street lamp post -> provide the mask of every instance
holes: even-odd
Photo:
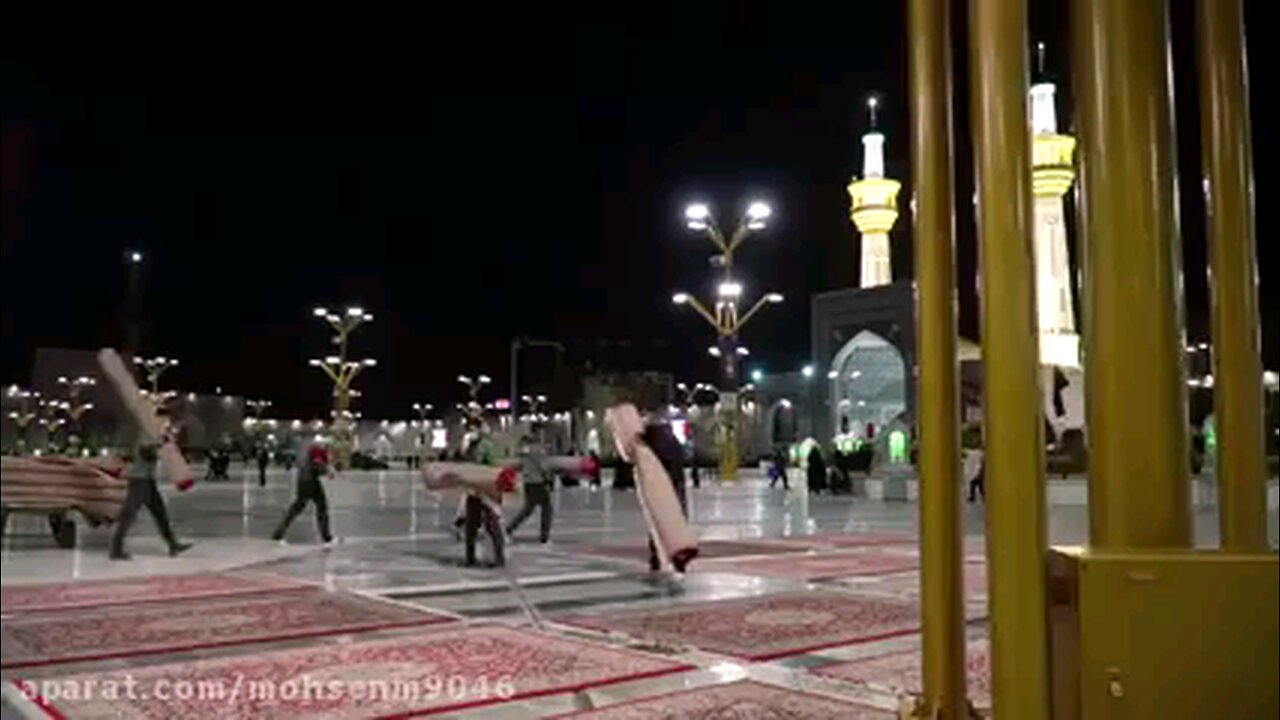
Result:
[[[141,273],[144,254],[138,249],[126,250],[124,257],[126,272],[126,291],[122,316],[124,338],[122,350],[125,357],[129,357],[138,350],[141,342],[141,317],[142,313],[141,290]]]
[[[55,400],[41,400],[38,405],[43,412],[38,417],[37,422],[44,428],[46,435],[45,441],[47,450],[51,453],[56,452],[57,444],[56,434],[59,428],[67,424],[67,420],[58,414],[70,404]]]
[[[335,452],[340,467],[345,467],[349,461],[353,446],[351,421],[354,416],[350,413],[351,383],[364,368],[376,366],[376,361],[370,358],[357,361],[344,360],[341,356],[327,356],[322,359],[311,359],[310,364],[323,370],[330,378],[334,385],[333,431]]]
[[[413,402],[412,408],[418,416],[419,420],[419,425],[418,423],[420,452],[425,452],[428,447],[428,432],[430,425],[429,415],[435,407],[431,403]]]
[[[81,394],[88,388],[96,385],[96,380],[89,376],[79,376],[75,378],[69,378],[65,376],[59,376],[56,381],[66,389],[67,397],[64,403],[64,409],[69,420],[68,441],[68,454],[72,454],[75,446],[83,443],[83,434],[82,419],[85,414],[94,408],[94,403],[81,400]]]
[[[13,421],[18,430],[15,448],[15,455],[24,455],[28,450],[28,430],[32,422],[38,418],[38,410],[33,408],[33,404],[38,405],[40,396],[39,392],[20,388],[16,385],[11,385],[6,392],[9,397],[17,400],[18,407],[8,413],[8,418]]]
[[[416,402],[412,404],[412,408],[417,414],[420,420],[424,422],[428,420],[428,415],[433,409],[433,405],[430,403],[420,403]]]
[[[162,397],[159,390],[159,382],[162,375],[171,368],[178,366],[179,362],[176,358],[170,358],[163,356],[157,356],[149,358],[139,356],[134,358],[134,361],[143,371],[152,401],[158,406]]]
[[[537,395],[522,395],[521,399],[529,408],[531,415],[535,417],[539,416],[548,401],[547,395],[541,394]]]
[[[147,387],[140,392],[152,405],[158,411],[165,407],[167,402],[177,394],[171,391],[163,392],[159,389],[161,376],[167,371],[179,365],[179,360],[164,356],[156,356],[148,358],[140,356],[134,356],[133,361],[141,370]]]
[[[762,296],[742,315],[738,310],[743,291],[742,284],[732,278],[734,252],[752,232],[763,230],[773,210],[766,204],[758,201],[750,204],[732,235],[727,236],[719,229],[708,206],[698,202],[687,207],[685,217],[689,229],[705,233],[721,253],[712,257],[712,265],[723,270],[713,311],[688,292],[676,292],[671,299],[678,305],[691,305],[717,332],[717,344],[709,349],[709,353],[721,360],[720,447],[720,477],[726,480],[736,480],[738,473],[738,441],[737,372],[738,358],[749,353],[737,343],[740,329],[765,305],[783,302],[783,295],[770,292]]]
[[[493,381],[488,375],[483,374],[473,377],[461,373],[456,379],[468,388],[469,402],[461,407],[465,416],[472,420],[477,420],[483,415],[483,407],[478,399],[481,389]]]
[[[272,401],[266,400],[245,399],[244,404],[251,412],[255,419],[261,419],[262,413],[272,405]]]
[[[515,427],[518,416],[518,368],[519,354],[522,349],[529,347],[551,347],[562,353],[565,347],[560,343],[550,340],[526,338],[517,336],[512,340],[510,348],[510,420],[512,427]]]
[[[254,448],[255,452],[263,445],[268,427],[263,421],[262,413],[272,405],[272,401],[259,399],[245,399],[244,404],[245,408],[251,413],[251,417],[245,419],[244,424],[247,430],[251,431],[254,436],[252,439],[257,447]]]
[[[346,467],[349,463],[353,445],[352,414],[349,409],[353,391],[351,385],[355,378],[363,369],[375,366],[376,360],[369,358],[356,361],[347,359],[348,340],[350,333],[363,323],[372,321],[373,316],[358,307],[348,307],[341,315],[322,307],[318,307],[313,310],[313,315],[326,321],[334,333],[331,341],[338,348],[337,354],[310,360],[310,364],[323,370],[330,378],[334,385],[333,426],[334,449],[338,467]]]

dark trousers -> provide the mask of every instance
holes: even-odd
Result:
[[[776,486],[776,483],[781,480],[784,490],[789,488],[789,480],[785,466],[776,466],[775,473],[771,479],[769,486],[771,489]]]
[[[500,518],[482,499],[474,495],[468,494],[465,501],[465,564],[473,566],[476,562],[476,542],[480,526],[483,525],[493,545],[495,564],[505,565],[504,540]]]
[[[261,462],[258,464],[259,476],[259,486],[265,486],[266,482],[266,477],[267,463]]]
[[[525,501],[523,507],[509,523],[507,527],[507,533],[512,534],[537,508],[541,508],[539,541],[546,543],[549,539],[553,517],[551,490],[549,486],[544,483],[525,484]]]
[[[979,468],[978,472],[968,485],[968,501],[972,502],[976,500],[979,493],[985,501],[985,466]]]
[[[154,480],[145,478],[129,478],[126,497],[110,545],[110,552],[114,555],[122,554],[124,542],[139,510],[144,506],[148,509],[153,518],[161,537],[172,547],[177,542],[170,524],[165,503]]]
[[[323,541],[328,542],[332,540],[329,521],[327,498],[320,480],[308,480],[297,482],[295,499],[289,507],[284,517],[273,533],[272,538],[278,540],[283,538],[289,526],[304,509],[309,502],[315,503],[316,521],[318,530]]]

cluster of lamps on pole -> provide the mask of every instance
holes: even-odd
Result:
[[[358,416],[350,411],[350,402],[354,392],[351,386],[356,377],[365,369],[375,367],[376,360],[369,358],[354,360],[348,359],[347,355],[349,335],[358,327],[373,320],[373,315],[353,305],[340,314],[321,307],[314,308],[313,314],[327,323],[334,333],[331,341],[338,349],[337,354],[310,360],[310,365],[321,369],[333,383],[334,406],[332,412],[333,422],[332,433],[336,459],[340,467],[346,466],[354,449],[354,436],[352,430],[352,421]]]
[[[737,409],[737,358],[749,356],[749,350],[738,343],[738,335],[742,328],[764,305],[782,303],[783,295],[775,292],[764,293],[745,313],[739,314],[739,305],[744,293],[743,284],[733,277],[733,262],[736,251],[750,234],[765,229],[773,208],[761,201],[752,201],[729,236],[720,229],[709,206],[704,203],[693,203],[684,210],[687,229],[704,234],[720,252],[711,258],[711,265],[721,271],[714,304],[705,304],[692,294],[684,291],[675,292],[672,296],[673,304],[690,306],[711,325],[715,332],[717,341],[707,352],[721,361],[721,394],[722,398],[719,427],[720,476],[727,480],[736,480],[738,469]]]

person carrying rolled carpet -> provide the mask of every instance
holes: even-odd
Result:
[[[321,480],[323,476],[330,473],[329,466],[328,452],[322,445],[314,444],[308,448],[306,460],[299,466],[295,490],[295,497],[281,521],[272,534],[272,539],[282,542],[289,526],[306,507],[310,502],[315,505],[316,521],[319,534],[325,546],[331,546],[336,543],[330,529],[327,499]]]
[[[145,506],[151,514],[161,536],[167,543],[170,557],[176,556],[191,548],[192,544],[179,541],[173,531],[169,519],[165,502],[158,488],[156,480],[160,446],[167,440],[162,437],[161,442],[152,442],[144,437],[135,442],[125,474],[128,484],[125,498],[118,521],[110,542],[109,556],[111,560],[127,561],[131,557],[124,547],[125,541],[139,510]]]
[[[643,419],[633,404],[623,403],[609,409],[606,417],[621,459],[633,462],[636,468],[638,497],[649,529],[651,571],[658,571],[669,565],[678,573],[683,573],[686,567],[698,554],[697,538],[686,519],[683,468],[683,451],[669,424],[653,416],[647,421]]]
[[[553,518],[552,498],[553,480],[545,464],[546,456],[545,448],[533,435],[527,435],[522,438],[519,453],[519,468],[524,491],[524,506],[509,522],[506,529],[507,535],[513,535],[515,531],[536,509],[540,509],[540,526],[539,541],[544,544],[549,541]]]

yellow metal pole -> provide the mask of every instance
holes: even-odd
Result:
[[[984,393],[984,456],[987,481],[986,524],[991,622],[992,701],[995,715],[1010,718],[1047,718],[1050,712],[1046,599],[1046,532],[1043,423],[1037,326],[1036,271],[1032,238],[1031,152],[1026,101],[1028,85],[1026,0],[972,0],[970,4],[970,36],[971,104],[982,270],[981,296]]]
[[[1084,358],[1090,451],[1089,484],[1090,544],[1105,548],[1189,547],[1191,543],[1186,388],[1182,357],[1184,341],[1180,237],[1176,208],[1176,176],[1167,0],[1075,0],[1071,25],[1076,109],[1080,143],[1080,198],[1083,257]]]
[[[1214,404],[1218,443],[1219,506],[1222,548],[1244,552],[1267,550],[1264,481],[1265,474],[1259,315],[1248,87],[1243,34],[1243,10],[1241,0],[1198,0],[1196,6],[1202,149],[1210,251],[1214,377]]]
[[[731,314],[721,317],[727,319],[718,339],[722,358],[722,380],[720,418],[721,423],[719,481],[733,482],[738,480],[739,471],[738,420],[739,409],[738,396],[738,373],[737,332],[739,325],[736,309],[736,299],[729,301],[728,309]],[[733,259],[732,250],[741,239],[742,228],[738,228],[732,243],[726,243],[719,231],[715,233],[716,242],[723,250],[723,281],[731,281],[733,271]]]
[[[910,0],[908,14],[912,181],[914,185],[914,236],[916,267],[917,359],[918,368],[917,417],[920,486],[919,503],[922,571],[921,598],[923,645],[923,715],[952,719],[966,717],[961,517],[960,512],[959,416],[956,297],[954,245],[950,0]]]

